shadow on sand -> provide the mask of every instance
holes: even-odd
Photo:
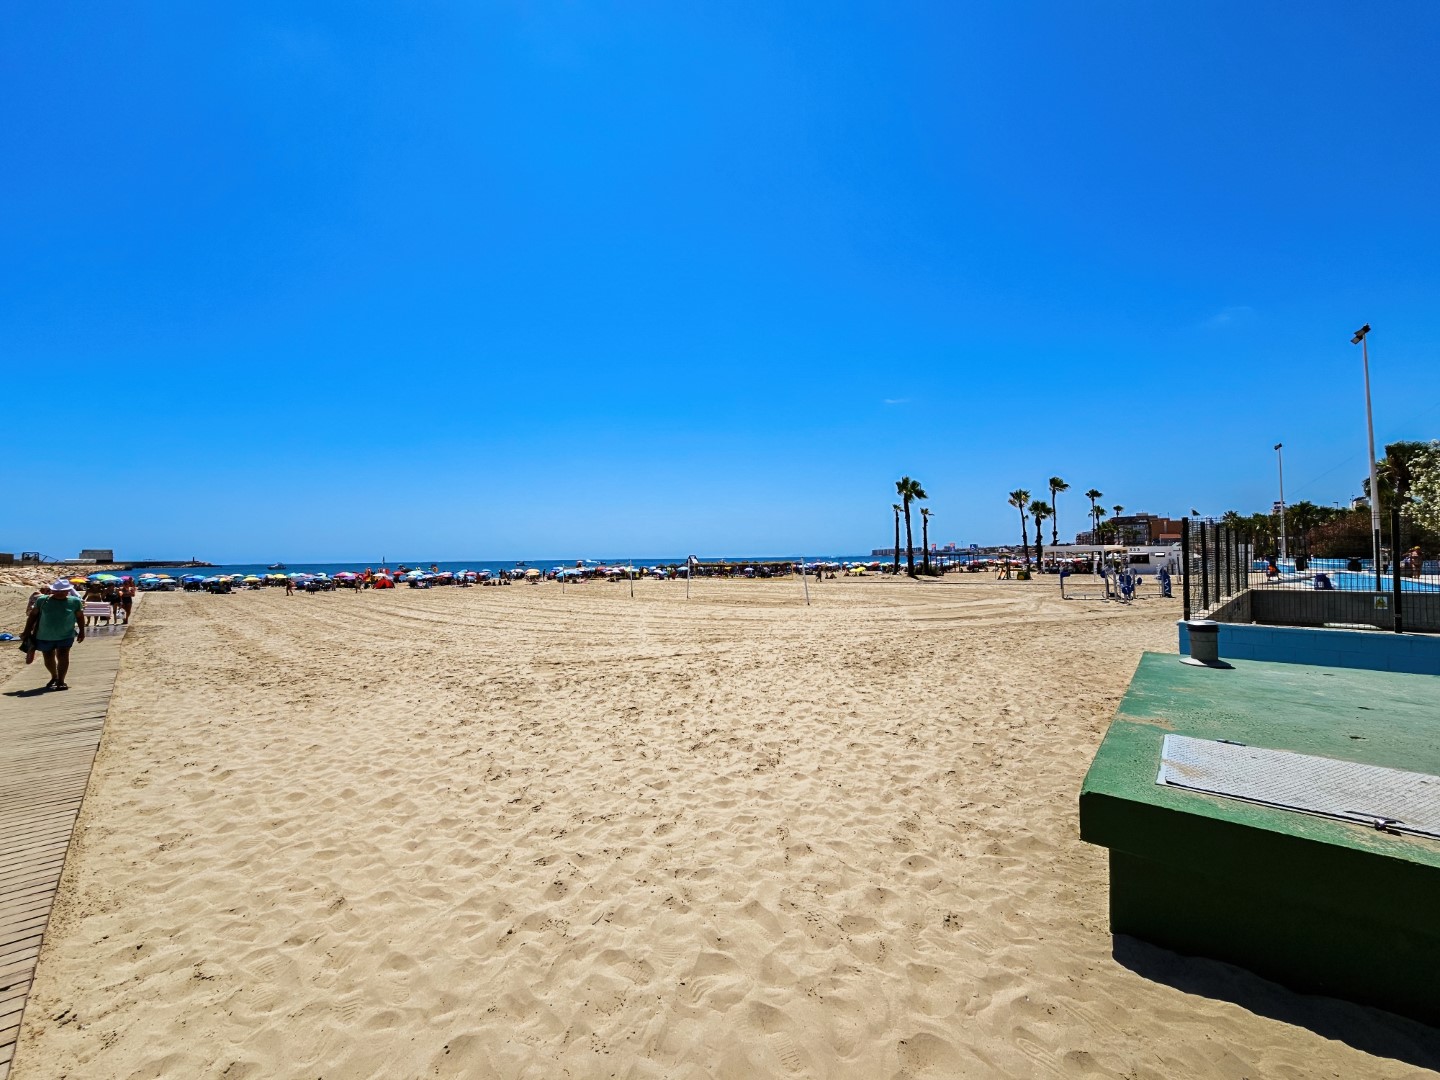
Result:
[[[32,697],[52,692],[49,687],[41,686],[29,689],[5,691],[3,696],[22,698]]]
[[[1362,1052],[1399,1061],[1421,1068],[1440,1071],[1440,1029],[1379,1009],[1324,996],[1300,994],[1236,966],[1209,959],[1185,956],[1126,935],[1113,935],[1113,959],[1140,976],[1191,994],[1233,1002],[1255,1014],[1311,1031],[1325,1038],[1340,1041]]]

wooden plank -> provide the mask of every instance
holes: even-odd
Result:
[[[69,835],[60,835],[34,841],[22,847],[17,846],[0,858],[0,875],[57,854],[63,855],[68,848]]]
[[[73,827],[73,821],[70,832],[55,832],[48,835],[40,835],[24,838],[23,846],[18,842],[13,846],[5,846],[6,835],[4,830],[0,830],[0,878],[6,871],[31,862],[47,854],[53,854],[55,849],[64,849],[68,844]]]
[[[23,1012],[83,798],[89,784],[119,666],[123,627],[89,639],[95,644],[80,651],[70,676],[72,692],[21,696],[0,695],[0,1080],[9,1077]],[[45,673],[28,667],[14,674],[6,685],[16,690],[40,684]]]
[[[59,819],[46,824],[45,828],[34,827],[29,832],[15,836],[16,844],[13,849],[17,854],[35,845],[42,845],[52,841],[68,843],[74,831],[75,819],[74,815],[67,815],[69,820]],[[0,845],[4,845],[4,839],[10,835],[9,831],[0,826]],[[28,846],[25,848],[19,847],[22,843]]]
[[[37,874],[45,872],[53,868],[57,870],[63,863],[68,845],[46,850],[40,850],[3,868],[0,868],[0,891],[18,882],[32,878]]]
[[[29,808],[24,815],[16,813],[14,821],[8,820],[0,813],[0,835],[5,835],[13,824],[31,823],[36,820],[42,820],[37,812],[49,812],[52,820],[61,813],[68,813],[73,819],[83,798],[82,793],[66,797],[52,797]]]
[[[18,920],[8,925],[0,926],[0,948],[5,948],[4,943],[35,934],[43,935],[49,920],[49,910],[38,915],[34,915],[24,921]]]
[[[55,808],[79,803],[84,791],[82,791],[67,794],[42,796],[28,801],[23,806],[17,805],[0,810],[0,829],[5,829],[11,826],[35,820],[44,814],[53,812]]]
[[[26,897],[21,896],[12,898],[6,901],[0,902],[0,919],[9,919],[28,912],[36,906],[44,902],[42,898],[36,896]]]
[[[0,835],[4,835],[10,829],[33,824],[37,821],[56,821],[56,811],[70,805],[78,806],[83,793],[66,796],[53,796],[33,803],[23,809],[16,808],[9,812],[0,811]]]
[[[83,749],[63,751],[57,749],[27,756],[25,760],[17,760],[9,764],[3,779],[0,783],[0,791],[16,794],[21,794],[34,789],[34,785],[39,782],[71,779],[77,776],[87,775],[93,758],[93,747]]]
[[[26,977],[32,977],[39,953],[38,944],[33,949],[15,954],[0,964],[0,985],[6,985],[10,979],[17,976]]]
[[[6,897],[23,894],[34,885],[48,882],[52,887],[60,878],[64,858],[63,854],[50,863],[40,863],[18,870],[8,876],[0,876],[0,896]]]
[[[38,956],[42,935],[38,933],[33,933],[28,936],[11,942],[0,943],[0,966],[22,959],[27,955],[33,955]]]
[[[58,878],[48,884],[40,883],[34,883],[23,886],[19,886],[8,892],[0,892],[0,902],[7,900],[22,900],[55,893],[58,882]]]
[[[46,902],[40,897],[35,897],[27,900],[18,900],[0,907],[0,926],[9,926],[29,918],[36,913],[36,909],[46,907]]]
[[[26,874],[22,875],[18,873],[11,879],[0,881],[0,894],[5,896],[22,895],[38,886],[52,890],[57,886],[63,871],[63,856],[57,861],[50,864],[39,864],[27,870]]]
[[[63,828],[59,822],[47,827],[37,827],[27,832],[17,832],[13,838],[15,842],[11,849],[17,856],[29,851],[54,843],[67,844],[73,829],[73,823],[64,823]]]
[[[50,796],[34,799],[22,807],[18,805],[0,810],[0,834],[5,834],[10,828],[31,823],[37,820],[54,820],[56,809],[78,804],[83,795],[83,791],[69,794]]]
[[[7,775],[24,767],[27,760],[39,763],[52,757],[67,753],[79,756],[93,750],[101,740],[98,729],[90,728],[84,731],[67,731],[33,735],[27,738],[23,746],[13,746],[0,753],[0,764],[7,766]]]
[[[46,879],[58,880],[65,857],[65,851],[61,851],[38,859],[30,863],[21,865],[5,872],[0,872],[0,893],[28,882]]]
[[[25,980],[11,984],[7,989],[0,989],[0,1007],[10,1008],[14,1003],[19,1002],[21,1007],[31,988],[31,980]]]

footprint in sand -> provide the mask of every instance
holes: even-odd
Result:
[[[679,997],[691,1005],[704,1003],[714,1010],[724,1010],[741,1000],[749,990],[750,980],[744,974],[737,963],[727,955],[712,951],[701,952],[679,988]]]
[[[913,963],[906,968],[911,988],[912,999],[919,1012],[930,1017],[942,1017],[952,1015],[959,1006],[958,996],[949,984],[942,969],[933,965]]]
[[[1012,1029],[1010,1042],[1012,1046],[1031,1061],[1033,1066],[1031,1075],[1045,1075],[1049,1076],[1064,1075],[1057,1054],[1044,1048],[1032,1032],[1022,1026]]]
[[[967,1071],[967,1064],[971,1064],[952,1042],[927,1032],[920,1032],[908,1038],[900,1041],[898,1045],[898,1054],[903,1071],[900,1075],[910,1078],[936,1078],[955,1078],[980,1074],[972,1068]]]

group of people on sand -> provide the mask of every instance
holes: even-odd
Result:
[[[108,603],[111,608],[111,621],[117,624],[128,623],[130,618],[137,590],[134,582],[128,578],[118,581],[90,581],[85,585],[84,603]],[[32,603],[36,598],[32,596]]]

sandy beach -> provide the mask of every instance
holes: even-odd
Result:
[[[814,583],[807,609],[797,582],[698,581],[688,602],[681,582],[595,583],[284,597],[280,589],[234,595],[150,594],[139,607],[20,1038],[15,1080],[189,1078],[631,1077],[1385,1077],[1414,1076],[1436,1033],[1380,1012],[1290,993],[1225,965],[1185,960],[1109,935],[1105,853],[1077,840],[1076,799],[1084,772],[1143,650],[1174,652],[1179,601],[1062,602],[1053,578],[1023,584],[964,574],[938,583],[864,579]]]

